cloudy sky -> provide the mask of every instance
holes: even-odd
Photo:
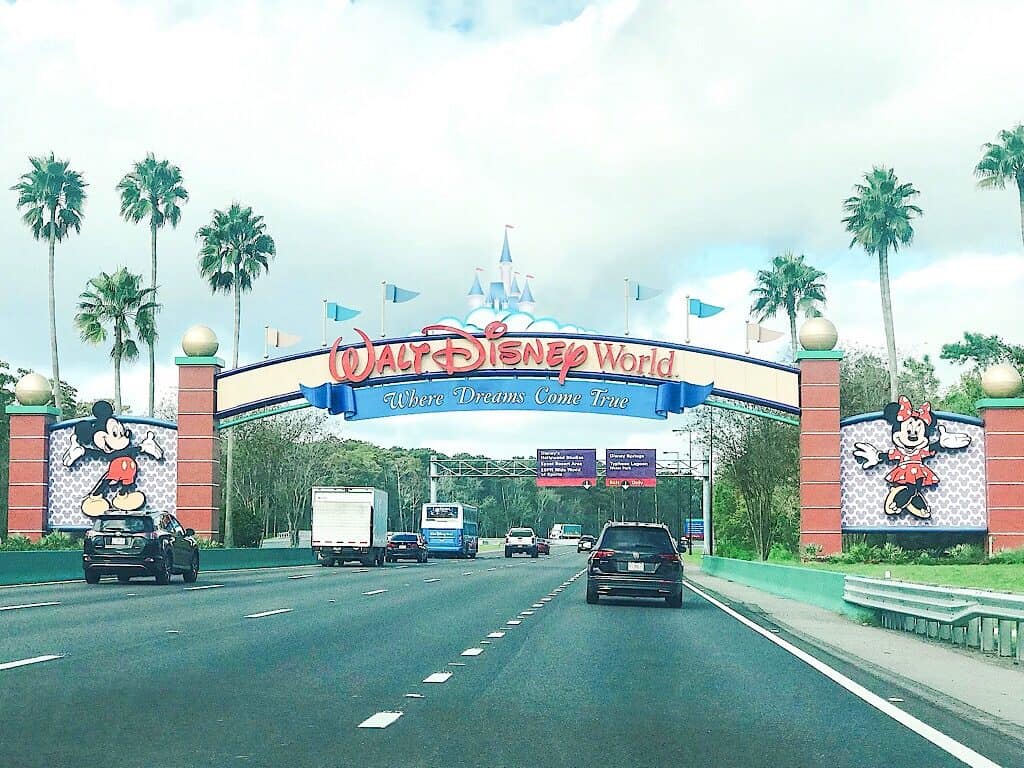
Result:
[[[57,248],[58,327],[63,375],[91,398],[112,392],[108,350],[83,346],[72,326],[74,303],[89,276],[123,265],[148,274],[148,232],[119,219],[115,184],[149,150],[181,166],[191,196],[178,229],[160,235],[161,334],[158,385],[164,393],[175,383],[172,361],[183,329],[199,321],[230,338],[230,300],[211,296],[197,274],[195,231],[217,209],[239,200],[265,216],[279,256],[243,303],[242,361],[259,360],[265,323],[302,336],[304,345],[318,345],[323,297],[365,310],[360,324],[376,329],[380,280],[423,292],[418,300],[392,308],[388,331],[405,332],[462,309],[474,267],[496,262],[504,223],[514,224],[511,249],[518,268],[533,275],[539,314],[619,334],[623,277],[667,289],[659,300],[634,305],[633,335],[682,340],[682,298],[687,292],[728,308],[694,330],[695,342],[740,351],[752,274],[780,250],[797,250],[829,274],[829,315],[839,327],[843,345],[882,346],[876,263],[847,245],[840,203],[871,164],[888,164],[920,190],[924,213],[913,245],[894,260],[893,286],[898,344],[909,353],[935,353],[965,328],[1004,335],[1019,342],[1024,266],[1015,193],[978,191],[970,174],[984,142],[1024,119],[1024,58],[991,30],[1024,26],[1021,3],[699,3],[626,0],[267,2],[19,2],[0,2],[0,259],[3,265],[0,359],[48,372],[45,249],[19,220],[10,190],[32,155],[54,151],[83,173],[90,184],[83,230]],[[406,418],[336,428],[378,442],[510,454],[552,444],[664,446],[675,443],[668,425],[605,417],[480,415]],[[144,408],[145,364],[127,369],[125,398],[137,413]],[[781,341],[757,351],[773,360],[787,353]]]

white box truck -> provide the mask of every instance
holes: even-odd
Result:
[[[321,565],[332,566],[353,560],[359,561],[366,566],[384,566],[387,541],[388,495],[384,490],[370,487],[313,487],[312,492],[312,521],[311,544],[313,553]]]

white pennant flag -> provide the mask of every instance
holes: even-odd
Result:
[[[766,328],[759,324],[747,322],[747,340],[762,343],[774,341],[782,337],[784,333]]]
[[[265,351],[264,358],[267,358],[269,354],[269,347],[279,348],[292,346],[298,343],[302,338],[265,325]]]

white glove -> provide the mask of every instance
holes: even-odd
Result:
[[[853,456],[861,461],[862,465],[862,469],[869,469],[875,466],[880,462],[881,454],[875,447],[868,443],[862,442],[856,442],[854,446]]]
[[[938,436],[937,441],[940,447],[947,449],[960,449],[968,447],[971,442],[971,438],[968,434],[959,432],[948,432],[945,426],[940,424],[938,427]]]
[[[158,460],[163,459],[163,451],[157,443],[156,444],[154,433],[151,431],[147,431],[146,438],[140,443],[140,451]]]
[[[77,436],[72,431],[70,445],[62,457],[62,462],[65,466],[70,467],[85,454],[85,450],[78,441]]]

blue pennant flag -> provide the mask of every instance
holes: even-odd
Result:
[[[386,283],[385,294],[386,301],[393,303],[401,303],[409,301],[417,297],[419,292],[399,288],[394,284]]]
[[[356,414],[355,395],[351,385],[340,383],[326,383],[315,387],[310,387],[300,384],[300,390],[302,394],[313,407],[327,410],[329,414],[334,415],[342,414],[347,420]]]
[[[328,319],[335,321],[344,321],[352,319],[359,315],[362,311],[348,308],[334,302],[328,302],[326,311]]]
[[[662,293],[661,289],[650,288],[634,283],[633,299],[636,301],[643,301],[655,298]]]
[[[682,413],[688,408],[693,408],[705,402],[714,389],[714,383],[703,385],[696,385],[683,381],[678,382],[666,382],[658,386],[656,406],[656,413],[664,418],[667,413]]]
[[[705,318],[713,316],[722,311],[723,307],[713,305],[704,303],[696,298],[690,298],[689,303],[688,314],[700,318]]]

